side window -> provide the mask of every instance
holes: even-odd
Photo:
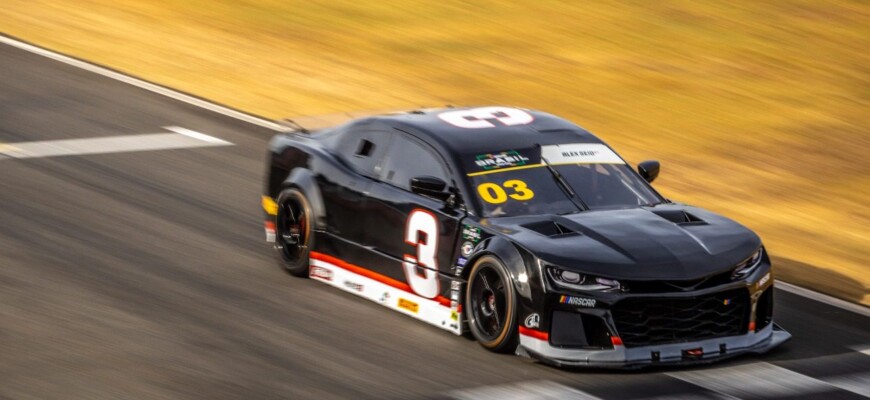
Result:
[[[378,166],[386,151],[387,145],[392,133],[377,131],[364,131],[366,132],[348,133],[339,146],[339,150],[341,157],[365,175],[376,178],[379,174]]]
[[[449,183],[450,181],[447,171],[440,158],[427,145],[402,133],[396,133],[391,141],[389,150],[383,162],[383,166],[380,172],[380,180],[410,191],[410,180],[415,177],[422,176],[431,176],[439,178]]]

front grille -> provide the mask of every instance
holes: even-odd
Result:
[[[618,301],[611,310],[618,334],[626,347],[634,347],[661,344],[687,342],[712,338],[746,334],[749,315],[749,297],[746,289],[739,289],[693,298],[632,298]]]

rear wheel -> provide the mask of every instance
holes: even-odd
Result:
[[[475,263],[470,274],[467,288],[465,306],[468,313],[470,330],[477,341],[488,350],[496,352],[506,352],[513,351],[516,347],[518,339],[518,328],[516,318],[516,298],[515,291],[505,267],[498,259],[492,256],[484,256]]]
[[[276,202],[278,206],[275,224],[276,228],[276,234],[274,250],[279,265],[289,273],[296,276],[306,276],[308,273],[310,249],[313,242],[310,205],[304,194],[295,188],[286,189],[280,193]]]

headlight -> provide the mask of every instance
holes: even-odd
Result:
[[[619,281],[580,273],[561,269],[554,267],[547,267],[547,272],[553,282],[558,286],[564,288],[582,291],[601,291],[618,290],[621,286]]]
[[[757,269],[757,267],[761,264],[763,253],[763,248],[760,248],[751,256],[738,264],[735,269],[732,275],[732,279],[742,279],[748,276]]]

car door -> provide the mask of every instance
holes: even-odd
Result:
[[[338,257],[353,260],[359,257],[360,248],[365,246],[366,226],[364,219],[367,212],[366,208],[367,204],[366,199],[370,187],[377,178],[379,164],[386,153],[391,136],[390,131],[380,130],[367,127],[347,132],[334,151],[353,171],[348,173],[346,169],[332,167],[335,171],[321,175],[320,188],[327,211],[327,233],[338,240],[323,238],[318,245],[324,250]]]
[[[366,222],[367,228],[366,241],[380,260],[374,268],[380,273],[408,284],[415,293],[426,298],[433,298],[442,292],[438,272],[448,273],[455,260],[454,252],[460,221],[465,215],[464,211],[446,205],[444,201],[412,192],[410,186],[411,177],[432,176],[451,183],[450,173],[443,159],[427,144],[404,132],[395,131],[380,168],[378,181],[372,184],[368,198]]]

